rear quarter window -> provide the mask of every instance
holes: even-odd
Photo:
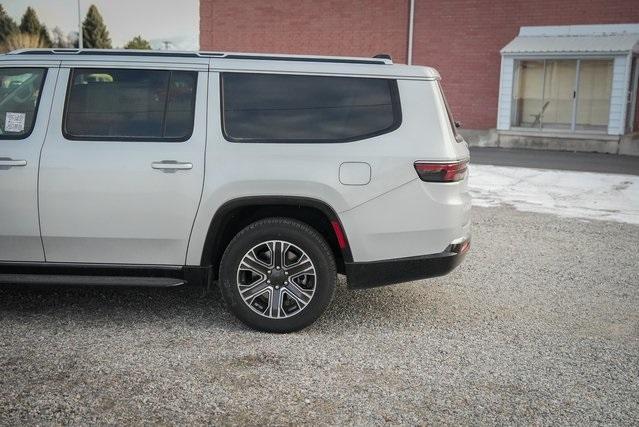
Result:
[[[292,143],[333,143],[354,141],[388,133],[398,128],[401,122],[401,112],[396,80],[348,77],[237,73],[222,73],[221,77],[223,118],[222,125],[225,138],[233,142]]]

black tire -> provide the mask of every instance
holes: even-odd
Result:
[[[297,331],[313,323],[325,310],[332,300],[336,288],[337,276],[335,261],[330,247],[317,231],[305,223],[287,218],[266,218],[253,223],[241,230],[231,241],[222,256],[219,273],[219,284],[223,298],[232,313],[249,326],[260,331],[282,333]],[[315,270],[314,292],[311,299],[304,308],[289,317],[281,318],[270,318],[256,312],[243,299],[237,284],[239,266],[247,252],[261,243],[276,240],[289,242],[301,249],[310,258]]]

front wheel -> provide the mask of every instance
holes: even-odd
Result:
[[[299,221],[286,218],[267,218],[249,225],[237,234],[228,245],[221,260],[219,282],[223,297],[232,312],[246,324],[256,329],[269,332],[290,332],[302,329],[315,321],[330,304],[335,290],[337,278],[335,262],[330,247],[316,230]]]

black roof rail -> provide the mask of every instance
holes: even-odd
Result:
[[[205,57],[216,57],[222,59],[265,60],[309,62],[330,63],[367,64],[389,64],[388,60],[391,59],[389,55],[378,55],[373,58],[350,58],[311,56],[299,56],[247,54],[214,52],[206,52],[155,51],[94,49],[87,50],[81,49],[25,49],[17,51],[10,52],[11,55],[24,55],[28,54],[47,55],[59,54],[80,55],[128,56],[163,57],[188,57],[192,58]]]
[[[382,53],[374,56],[373,58],[383,59],[392,60],[391,55]]]
[[[191,52],[169,51],[156,51],[152,50],[146,51],[133,50],[129,51],[123,50],[108,50],[110,49],[95,50],[71,49],[68,48],[64,49],[26,49],[10,53],[15,55],[32,54],[44,55],[63,54],[82,55],[127,56],[177,57],[190,57],[194,58],[201,57],[210,57],[214,56],[223,57],[225,53],[209,52]]]
[[[229,54],[224,56],[224,59],[237,59],[260,60],[296,61],[303,62],[318,62],[339,63],[362,64],[385,64],[387,62],[373,59],[362,59],[340,58],[307,57],[289,56],[248,55],[236,54]]]

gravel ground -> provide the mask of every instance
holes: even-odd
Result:
[[[605,222],[586,222],[504,208],[478,208],[474,210],[474,247],[463,265],[448,277],[364,291],[346,291],[343,282],[330,309],[315,325],[299,333],[281,336],[251,332],[225,312],[217,292],[203,298],[197,288],[158,290],[93,289],[79,288],[37,289],[0,288],[0,424],[98,423],[347,424],[507,424],[639,424],[639,226]]]

